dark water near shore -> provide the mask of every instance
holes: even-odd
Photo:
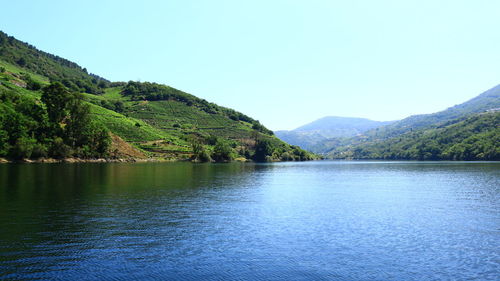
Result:
[[[498,280],[500,273],[500,163],[428,162],[309,162],[305,163],[243,164],[146,163],[142,164],[0,164],[0,279],[101,280],[356,280]]]

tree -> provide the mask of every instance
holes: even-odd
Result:
[[[111,143],[111,139],[108,132],[105,128],[97,126],[92,120],[90,114],[90,106],[84,102],[81,94],[69,92],[61,83],[55,82],[43,89],[42,100],[46,105],[49,122],[49,125],[52,129],[51,135],[54,139],[49,153],[55,157],[62,158],[69,156],[73,153],[77,156],[86,158],[91,157],[102,157],[106,156]],[[58,148],[61,152],[57,152]]]
[[[212,160],[209,153],[206,150],[202,143],[194,136],[192,136],[190,142],[193,151],[193,155],[192,160],[193,160],[204,162],[208,162]]]
[[[26,64],[27,64],[25,59],[22,57],[21,58],[17,60],[17,64],[21,66],[22,67],[26,66]]]
[[[98,157],[103,157],[108,156],[108,153],[111,146],[111,139],[110,134],[106,129],[101,127],[102,128],[96,128],[94,135],[93,143],[94,143],[93,149]]]
[[[14,159],[19,159],[30,158],[33,151],[34,146],[36,142],[34,139],[25,137],[20,137],[22,138],[17,139],[16,143],[11,148],[9,152],[9,156]]]
[[[71,94],[60,82],[54,82],[44,88],[41,99],[46,105],[48,117],[50,122],[54,125],[59,125],[68,114],[68,105],[72,98]]]
[[[65,119],[65,124],[66,122],[64,137],[69,145],[73,147],[83,146],[91,141],[91,137],[94,133],[90,116],[90,108],[88,104],[83,104],[79,98],[73,98],[68,104],[68,114]]]
[[[0,156],[6,155],[10,147],[8,143],[8,136],[7,132],[1,129],[0,130]]]
[[[273,153],[273,146],[269,140],[267,139],[258,139],[256,142],[255,148],[254,161],[259,162],[267,162],[268,160],[268,156],[271,156]]]
[[[233,160],[234,156],[233,150],[227,141],[221,140],[223,139],[218,139],[215,145],[214,150],[212,154],[212,158],[217,162],[228,162]]]
[[[42,87],[42,85],[38,82],[34,80],[33,79],[29,74],[25,73],[22,74],[22,78],[26,83],[26,87],[27,89],[37,91],[41,89]]]
[[[49,154],[53,157],[57,159],[62,159],[70,156],[71,154],[71,148],[67,145],[64,142],[62,138],[58,137],[56,137],[52,142],[51,146],[49,150]]]

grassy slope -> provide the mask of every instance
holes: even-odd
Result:
[[[41,75],[36,74],[30,71],[25,70],[13,64],[0,60],[0,67],[4,67],[5,68],[7,72],[18,74],[24,73],[28,73],[31,75],[32,79],[40,83],[45,85],[49,83],[49,79],[48,78]],[[0,75],[4,75],[5,78],[7,76],[6,75],[2,73],[0,73]],[[12,77],[8,77],[11,78],[12,80]]]
[[[235,121],[222,114],[208,113],[194,106],[190,106],[185,103],[173,100],[163,101],[133,101],[121,94],[122,87],[106,88],[103,95],[83,94],[84,98],[89,102],[93,119],[106,127],[114,134],[145,152],[150,156],[171,159],[188,159],[191,154],[191,148],[188,140],[191,135],[205,137],[214,136],[230,140],[233,147],[241,147],[245,144],[252,144],[255,136],[267,138],[276,145],[286,150],[290,149],[289,145],[284,143],[276,137],[260,133],[252,129],[252,124],[241,121]],[[0,65],[6,69],[6,73],[0,73],[0,81],[3,85],[35,99],[40,99],[41,91],[31,91],[23,88],[22,73],[30,74],[32,79],[44,85],[48,84],[49,79],[37,74],[4,61],[0,60]],[[107,101],[112,102],[120,100],[124,103],[125,109],[121,113],[105,108],[100,104]]]
[[[110,131],[127,141],[132,143],[137,142],[152,141],[165,138],[168,136],[160,131],[152,127],[140,120],[128,117],[113,111],[91,103],[89,103],[93,119],[100,123],[104,124]],[[0,87],[10,88],[23,95],[40,101],[41,91],[30,91],[18,85],[24,81],[20,78],[22,73],[30,74],[33,79],[44,84],[48,84],[48,79],[42,76],[33,73],[29,71],[0,60],[0,66],[4,66],[7,71],[4,73],[0,73]],[[92,99],[104,99],[98,96],[87,94],[83,95],[91,100]],[[141,124],[140,128],[136,124]]]
[[[214,136],[231,141],[234,147],[240,147],[244,144],[251,144],[256,136],[267,138],[276,145],[289,150],[290,146],[273,136],[263,134],[252,129],[252,124],[242,121],[235,121],[222,114],[208,113],[194,106],[190,106],[185,103],[173,100],[153,101],[133,101],[121,95],[119,87],[108,89],[102,96],[86,95],[89,100],[96,104],[106,100],[111,101],[121,100],[125,106],[124,115],[110,111],[106,115],[101,112],[96,112],[97,118],[104,118],[103,123],[111,130],[126,140],[133,142],[144,150],[152,152],[154,156],[175,157],[187,157],[190,152],[188,138],[193,135],[206,138],[210,136]],[[146,136],[129,135],[133,132],[136,122],[142,125],[138,128],[146,128],[150,134]],[[133,122],[125,130],[117,130],[124,122],[108,117],[114,114]]]
[[[60,57],[41,51],[29,44],[18,40],[0,31],[0,67],[5,68],[6,72],[0,74],[0,80],[4,85],[22,93],[36,98],[40,98],[40,92],[25,90],[27,78],[23,78],[22,73],[29,74],[34,81],[46,86],[51,81],[60,81],[71,90],[84,93],[85,98],[91,105],[92,118],[107,127],[110,131],[138,147],[150,152],[150,156],[155,156],[171,158],[186,158],[190,152],[189,140],[194,135],[205,141],[214,137],[222,138],[228,140],[233,148],[251,149],[255,139],[268,139],[280,153],[287,152],[301,152],[277,138],[257,121],[236,111],[218,106],[168,86],[160,85],[163,91],[171,94],[170,98],[163,98],[157,101],[145,101],[140,98],[121,95],[126,83],[112,83],[101,77],[90,73],[84,68],[75,63]],[[205,144],[209,150],[213,148],[213,144]],[[117,101],[122,107],[116,108]],[[154,87],[159,88],[157,83]]]
[[[56,81],[60,81],[67,86],[74,90],[81,89],[85,89],[90,92],[95,93],[100,92],[99,82],[107,85],[108,81],[96,75],[88,73],[86,69],[75,63],[55,55],[44,52],[27,43],[18,40],[0,31],[0,57],[3,62],[30,72],[34,76],[41,78],[42,75],[46,80],[50,79]]]

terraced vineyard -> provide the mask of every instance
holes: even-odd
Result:
[[[144,155],[150,157],[174,160],[198,159],[201,154],[203,160],[210,159],[210,155],[223,160],[234,159],[257,159],[268,161],[313,159],[315,156],[297,147],[286,144],[256,120],[232,109],[222,107],[171,87],[155,83],[123,82],[111,82],[101,77],[88,73],[86,69],[64,59],[41,51],[12,37],[0,32],[0,93],[9,99],[0,115],[15,109],[23,99],[32,104],[42,105],[42,89],[56,81],[69,91],[81,93],[80,99],[89,106],[92,121],[112,133],[113,144],[110,156],[116,157]],[[50,147],[53,140],[42,137],[30,140],[28,133],[24,138],[30,141],[41,142],[40,146]],[[4,146],[10,149],[16,145],[16,138],[10,138],[11,143]],[[64,130],[64,121],[57,126]],[[256,156],[257,150],[264,155]],[[0,137],[4,128],[0,127]],[[227,156],[220,158],[221,152]],[[42,122],[42,120],[33,120],[33,122]],[[20,128],[26,125],[19,123]]]

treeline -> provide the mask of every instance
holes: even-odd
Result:
[[[225,108],[192,95],[181,91],[171,87],[155,83],[145,82],[139,82],[129,81],[123,88],[122,93],[124,96],[128,96],[133,100],[147,100],[151,101],[168,100],[173,100],[184,103],[189,106],[194,106],[203,111],[210,114],[222,114],[235,121],[243,121],[252,124],[253,129],[269,135],[275,134],[270,130],[266,128],[258,121],[253,119],[246,115],[231,109]]]
[[[238,143],[214,136],[203,139],[198,137],[192,136],[190,141],[193,153],[192,160],[203,162],[229,162],[240,157],[257,162],[290,161],[304,161],[317,159],[316,156],[296,146],[288,146],[282,143],[273,142],[271,139],[261,137],[255,141],[255,144],[250,147],[244,146],[238,146]]]
[[[341,149],[333,150],[330,155],[334,158],[375,159],[416,160],[500,160],[500,112],[478,114],[461,121],[451,122],[439,128],[411,132],[388,140],[369,143],[359,144],[347,149]]]
[[[59,82],[54,82],[42,89],[41,99],[37,99],[29,95],[22,94],[4,85],[0,86],[0,157],[6,157],[12,159],[39,158],[50,157],[59,159],[70,157],[89,158],[106,157],[111,143],[111,139],[108,131],[91,120],[89,106],[82,99],[81,95],[70,91]]]
[[[103,93],[103,89],[110,85],[109,81],[97,75],[90,73],[84,68],[75,63],[55,55],[50,54],[39,50],[33,46],[18,40],[0,31],[0,58],[5,61],[18,66],[29,70],[34,73],[48,77],[52,81],[56,81],[60,82],[72,91],[92,93],[93,94],[99,94]]]

